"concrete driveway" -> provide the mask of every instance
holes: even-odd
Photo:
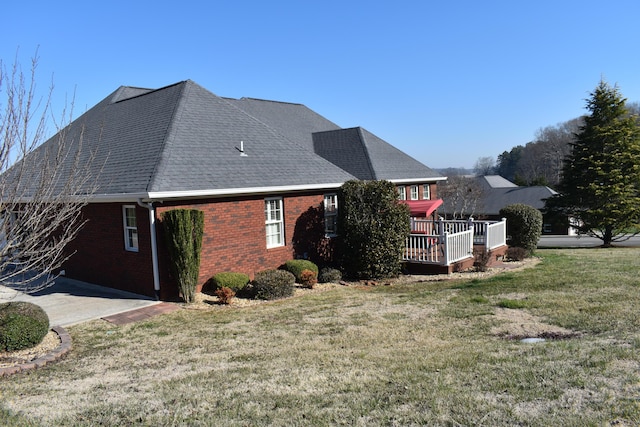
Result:
[[[27,295],[5,287],[0,287],[0,302],[11,301],[27,301],[38,305],[44,309],[49,317],[51,326],[68,326],[160,303],[148,297],[78,281],[60,276],[51,287],[49,287],[35,293]]]

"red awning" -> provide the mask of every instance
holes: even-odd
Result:
[[[428,217],[443,203],[443,199],[437,199],[433,200],[401,200],[401,202],[407,204],[410,209],[410,215],[413,217]]]

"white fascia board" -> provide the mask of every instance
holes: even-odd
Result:
[[[115,194],[97,194],[92,197],[90,202],[97,203],[122,202],[136,202],[139,200],[147,201],[160,200],[185,199],[193,199],[212,198],[230,196],[244,196],[254,194],[274,194],[292,192],[312,191],[321,190],[335,190],[344,184],[342,183],[328,183],[324,184],[299,185],[264,187],[231,188],[223,189],[188,190],[182,191],[166,191],[139,193]]]
[[[432,177],[430,178],[424,178],[402,179],[396,179],[388,180],[391,182],[396,184],[413,183],[419,182],[420,183],[424,182],[439,181],[443,181],[447,179],[447,177]]]

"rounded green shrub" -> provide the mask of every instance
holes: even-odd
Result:
[[[305,270],[309,270],[313,272],[317,275],[318,273],[318,268],[316,264],[308,260],[300,259],[288,260],[284,265],[283,269],[292,273],[295,277],[296,282],[301,283],[301,273]]]
[[[266,270],[256,273],[256,274],[252,283],[252,291],[255,298],[258,299],[270,300],[288,297],[293,295],[294,291],[295,277],[291,272],[284,270]]]
[[[37,305],[27,302],[14,301],[6,303],[0,304],[0,348],[6,351],[14,351],[32,347],[40,343],[47,334],[49,330],[49,319],[45,311]]]
[[[325,267],[320,270],[318,277],[318,281],[321,283],[336,283],[342,280],[342,273],[338,269],[327,267]]]
[[[243,273],[231,272],[221,272],[216,274],[211,277],[211,283],[214,291],[215,290],[225,287],[232,290],[236,293],[244,289],[246,285],[250,282],[249,276]]]
[[[507,220],[507,233],[510,237],[509,245],[523,248],[530,253],[534,252],[542,232],[543,218],[541,212],[535,208],[531,206],[523,204],[513,204],[505,207],[500,210],[499,214]]]

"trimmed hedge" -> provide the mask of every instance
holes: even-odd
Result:
[[[231,272],[221,272],[216,274],[211,277],[211,283],[214,290],[216,290],[225,287],[230,289],[237,293],[245,288],[245,287],[250,281],[249,276],[243,273]]]
[[[278,299],[292,296],[294,292],[295,277],[291,272],[284,270],[267,270],[256,273],[256,274],[252,283],[252,290],[254,298],[268,300]]]
[[[319,271],[317,265],[309,260],[299,259],[294,259],[284,262],[283,269],[290,272],[295,276],[296,282],[302,283],[301,273],[305,270],[309,270],[315,273],[317,277]]]
[[[543,220],[542,213],[538,210],[531,206],[523,204],[512,204],[500,209],[499,214],[507,220],[507,233],[510,237],[509,245],[515,247],[522,247],[530,253],[535,251],[537,244],[542,232]]]
[[[14,351],[32,347],[40,343],[47,334],[49,330],[49,319],[45,311],[40,307],[32,303],[15,301],[17,302],[0,303],[0,349],[7,351]]]

